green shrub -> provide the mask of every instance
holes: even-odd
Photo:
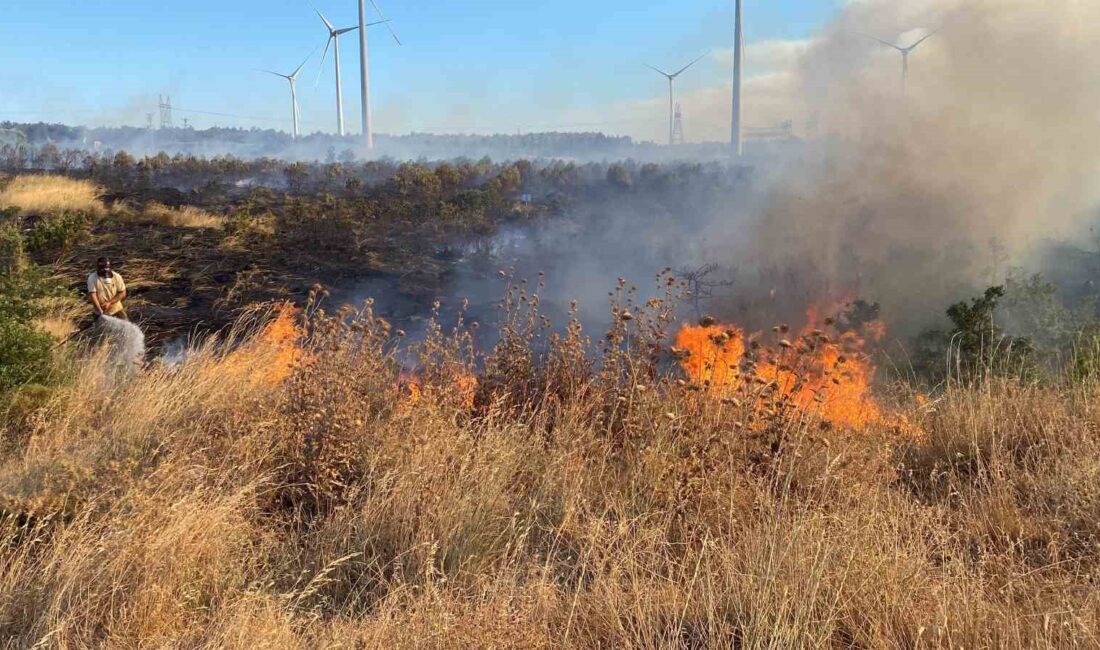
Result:
[[[68,253],[76,243],[82,240],[87,233],[87,217],[81,213],[65,212],[61,214],[45,216],[34,223],[30,231],[26,236],[26,247],[29,252],[41,255],[58,255]]]
[[[10,319],[0,319],[0,393],[32,381],[41,381],[48,375],[50,366],[50,353],[53,339],[48,335],[34,330],[29,324]]]
[[[0,214],[0,274],[5,275],[21,273],[26,267],[27,263],[26,253],[24,247],[24,239],[17,222],[12,218],[5,218]]]
[[[39,267],[29,265],[24,268],[0,274],[0,394],[29,382],[41,382],[49,375],[51,368],[51,351],[53,340],[50,336],[35,329],[31,324],[33,319],[41,314],[41,302],[44,298],[62,295],[64,290],[58,281],[47,276]]]
[[[1003,286],[995,286],[987,289],[982,296],[953,304],[945,312],[952,325],[950,331],[926,330],[915,339],[913,352],[914,368],[924,380],[937,384],[950,377],[965,382],[980,381],[992,376],[1013,376],[1025,378],[1035,375],[1035,346],[1029,337],[1008,336],[1000,327],[995,316],[1000,301],[1006,294]]]
[[[1100,326],[1093,324],[1083,328],[1077,335],[1072,348],[1069,375],[1073,381],[1079,381],[1094,380],[1100,377]]]

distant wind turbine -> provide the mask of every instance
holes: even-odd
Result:
[[[668,73],[647,63],[647,67],[657,72],[668,79],[669,85],[669,145],[673,145],[674,135],[674,92],[673,87],[675,79],[681,74],[707,55],[704,54],[674,73]]]
[[[365,0],[359,0],[358,5],[360,48],[362,116],[362,126],[364,139],[368,149],[373,149],[373,129],[370,99],[369,62],[367,40],[367,24],[365,18]],[[402,44],[382,13],[375,0],[370,1],[378,15],[386,25],[391,35],[399,46]]]
[[[268,70],[262,70],[262,71],[288,80],[290,85],[292,104],[293,126],[293,136],[296,140],[300,135],[300,114],[296,96],[296,83],[298,75],[310,57],[311,59],[313,52],[289,75],[284,74]]]
[[[870,35],[864,35],[882,44],[898,51],[902,54],[903,67],[902,70],[902,92],[906,94],[909,71],[909,55],[920,45],[926,40],[937,33],[938,29],[929,33],[915,43],[907,47],[902,47],[891,42],[886,41]]]
[[[735,11],[734,22],[734,54],[731,123],[731,145],[733,156],[739,159],[743,154],[742,102],[743,60],[744,50],[743,45],[742,0],[735,0],[734,7]]]
[[[337,130],[340,137],[345,135],[344,117],[342,93],[342,83],[340,63],[340,57],[339,36],[360,28],[358,26],[336,29],[332,24],[318,9],[314,8],[314,10],[323,22],[328,32],[328,36],[320,64],[322,70],[329,47],[333,46],[335,69],[337,116]],[[384,21],[367,24],[367,27],[380,24]]]

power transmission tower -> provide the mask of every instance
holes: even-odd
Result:
[[[170,96],[159,96],[160,126],[161,129],[172,128],[172,109]]]
[[[676,104],[671,144],[684,144],[685,141],[683,128],[682,113],[680,104]]]
[[[151,113],[146,113],[147,122],[146,127],[148,130],[152,131],[154,127],[154,114],[150,112]]]
[[[190,128],[189,122],[189,118],[183,118],[183,128],[186,129]]]

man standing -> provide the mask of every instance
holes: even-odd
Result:
[[[89,300],[92,304],[94,313],[97,318],[104,314],[128,320],[128,316],[122,303],[127,294],[125,284],[121,275],[112,270],[110,259],[101,256],[97,261],[97,270],[89,275],[87,279],[87,288],[89,295]]]

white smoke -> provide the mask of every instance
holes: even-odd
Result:
[[[737,247],[759,268],[792,268],[835,293],[854,292],[881,302],[895,323],[913,314],[941,313],[946,303],[1003,280],[1010,267],[1030,265],[1033,248],[1048,239],[1069,240],[1086,232],[1100,199],[1100,185],[1094,181],[1100,165],[1100,61],[1092,52],[1100,39],[1100,3],[1071,0],[906,0],[864,0],[848,3],[835,20],[815,37],[798,64],[799,101],[818,118],[823,135],[818,154],[775,174],[757,226],[750,234],[728,233],[723,243]],[[901,90],[901,54],[867,37],[873,35],[906,46],[938,28],[911,56],[907,93]]]

